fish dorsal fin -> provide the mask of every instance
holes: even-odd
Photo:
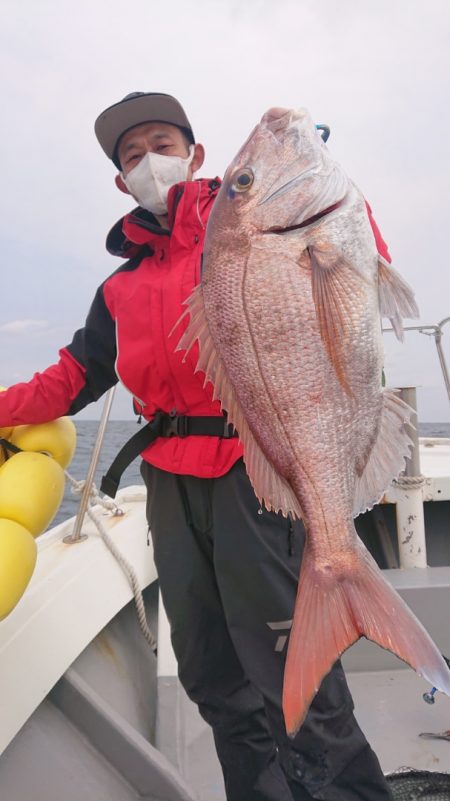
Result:
[[[307,247],[311,268],[312,293],[319,327],[320,335],[341,386],[348,395],[352,394],[345,370],[345,358],[350,343],[351,327],[348,323],[352,313],[352,309],[365,291],[366,279],[334,248],[321,244]]]
[[[379,303],[381,316],[389,319],[396,335],[399,340],[403,341],[403,330],[402,317],[415,318],[419,317],[419,312],[412,289],[402,277],[383,257],[379,256],[378,263],[378,269]]]
[[[404,468],[404,459],[409,455],[412,442],[406,430],[406,424],[411,424],[411,420],[414,410],[398,397],[393,390],[383,390],[383,403],[378,434],[374,444],[369,454],[364,469],[357,482],[355,492],[353,512],[354,516],[372,508],[381,498],[391,482]]]
[[[290,514],[295,517],[302,517],[301,508],[291,487],[276,471],[261,449],[249,427],[242,408],[227,374],[224,364],[217,352],[209,330],[204,305],[202,286],[198,285],[187,302],[190,321],[176,349],[188,351],[198,339],[200,352],[196,370],[205,372],[205,384],[210,380],[214,387],[213,399],[219,399],[222,407],[227,413],[229,422],[234,426],[243,445],[245,465],[255,493],[260,502],[270,511],[281,512],[286,516]]]

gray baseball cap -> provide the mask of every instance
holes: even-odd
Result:
[[[195,143],[194,135],[188,119],[180,103],[172,95],[156,93],[133,92],[101,113],[95,123],[95,133],[102,148],[108,157],[113,161],[117,168],[122,169],[117,154],[118,144],[123,134],[134,126],[147,122],[165,122],[175,125],[181,129],[191,143]]]

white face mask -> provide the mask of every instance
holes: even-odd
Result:
[[[122,174],[125,185],[141,207],[146,209],[156,215],[167,215],[167,198],[169,189],[175,184],[187,180],[188,170],[194,156],[194,146],[190,145],[189,156],[183,159],[177,156],[167,156],[156,153],[147,152],[135,168],[131,170],[126,177]]]

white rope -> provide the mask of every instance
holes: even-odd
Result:
[[[124,515],[122,511],[113,500],[100,496],[94,483],[92,484],[89,495],[89,502],[86,512],[97,528],[105,544],[119,564],[127,577],[133,592],[140,629],[147,642],[156,654],[157,642],[148,625],[142,593],[137,575],[132,565],[121,553],[113,541],[99,517],[93,510],[93,505],[100,505],[117,516]],[[71,485],[72,494],[78,495],[82,494],[85,484],[85,480],[77,481],[65,470],[65,474]]]
[[[394,479],[393,483],[398,485],[402,487],[414,486],[418,487],[422,486],[425,482],[425,476],[400,476],[396,479]]]
[[[128,561],[121,553],[106,530],[102,522],[91,508],[87,508],[87,513],[98,529],[106,545],[121,566],[128,579],[133,591],[139,623],[142,633],[152,649],[156,652],[156,640],[149,627],[147,622],[143,598],[137,575],[132,566]]]
[[[89,495],[89,503],[92,505],[101,505],[106,509],[113,512],[114,514],[118,516],[122,514],[121,510],[113,500],[106,497],[101,497],[94,483],[92,483]],[[66,469],[65,474],[71,485],[71,492],[75,495],[81,495],[85,486],[85,480],[81,480],[79,481],[72,477]]]

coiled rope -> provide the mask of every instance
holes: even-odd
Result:
[[[113,541],[98,515],[94,512],[93,506],[100,505],[117,516],[123,515],[122,511],[113,500],[100,496],[96,486],[92,483],[89,494],[88,505],[86,513],[95,525],[108,549],[120,565],[128,580],[133,592],[139,625],[143,635],[155,654],[157,653],[157,642],[148,624],[142,593],[137,575],[132,565],[122,554]],[[81,495],[85,485],[85,480],[78,481],[65,469],[65,474],[71,486],[71,492],[75,495]]]

